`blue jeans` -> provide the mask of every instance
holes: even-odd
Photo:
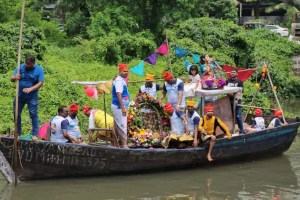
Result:
[[[242,112],[242,107],[240,106],[236,106],[236,121],[238,125],[239,129],[239,133],[244,133],[243,123]]]
[[[19,97],[18,106],[18,133],[20,136],[22,132],[21,123],[21,114],[25,104],[27,104],[29,111],[29,115],[31,119],[32,127],[32,135],[34,136],[38,136],[39,125],[38,112],[38,96],[30,98],[25,98]],[[15,99],[13,103],[14,107],[14,116],[15,114]]]

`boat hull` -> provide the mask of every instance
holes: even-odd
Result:
[[[20,175],[21,180],[43,179],[47,178],[64,177],[74,177],[113,174],[130,173],[140,171],[151,171],[167,169],[176,169],[189,167],[202,166],[206,165],[208,162],[206,157],[208,148],[208,143],[204,143],[201,147],[197,148],[175,149],[127,149],[115,148],[108,146],[97,146],[55,143],[46,141],[19,140],[19,154],[21,158],[21,166],[17,174]],[[250,134],[237,136],[230,139],[223,138],[216,141],[212,156],[215,162],[231,162],[243,159],[254,159],[260,157],[279,155],[288,150],[296,135],[300,123],[296,122],[288,125],[272,129],[266,129],[266,130]],[[13,138],[1,137],[0,150],[11,164],[13,152]]]

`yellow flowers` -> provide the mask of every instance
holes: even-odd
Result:
[[[260,88],[260,84],[259,83],[255,83],[254,87],[255,85],[255,88],[259,89]]]
[[[262,68],[262,72],[265,73],[269,72],[268,71],[268,69],[266,65],[265,64]]]
[[[273,90],[276,90],[277,88],[277,86],[273,86]]]

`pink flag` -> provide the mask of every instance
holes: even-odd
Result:
[[[167,42],[165,42],[155,51],[160,54],[165,55],[169,54],[168,47],[168,46]]]

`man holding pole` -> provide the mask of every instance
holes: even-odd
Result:
[[[32,139],[37,140],[39,126],[38,111],[38,90],[43,86],[44,80],[44,72],[42,67],[35,63],[35,57],[30,55],[25,55],[25,63],[20,65],[20,69],[15,69],[13,75],[10,80],[13,82],[19,81],[18,102],[18,108],[17,106],[18,114],[18,133],[20,136],[22,132],[21,127],[21,114],[25,104],[27,104],[32,124]],[[16,108],[16,97],[14,103],[14,115]]]

